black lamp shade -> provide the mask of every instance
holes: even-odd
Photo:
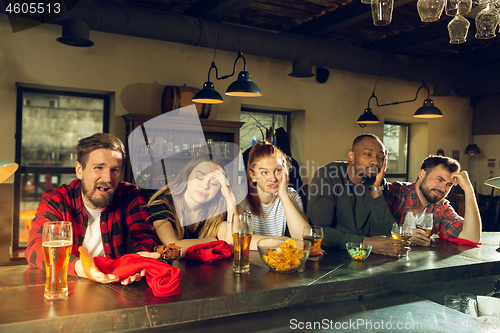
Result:
[[[372,124],[379,123],[379,119],[372,113],[372,109],[370,108],[366,108],[368,109],[365,109],[363,114],[358,118],[357,123],[360,124]]]
[[[193,102],[209,104],[218,104],[223,103],[223,100],[221,96],[214,88],[214,86],[212,82],[208,81],[204,83],[202,90],[198,91],[192,99]]]
[[[252,82],[250,73],[246,71],[241,71],[238,76],[238,79],[229,85],[227,89],[225,94],[230,96],[247,97],[257,97],[262,95],[260,88],[253,82]]]
[[[464,153],[467,155],[476,155],[481,153],[479,147],[475,144],[469,144],[466,148]]]
[[[414,117],[417,118],[439,118],[443,117],[443,115],[440,110],[436,107],[434,105],[434,101],[430,99],[426,99],[424,102],[423,106],[421,107],[415,112]]]
[[[57,38],[56,40],[61,43],[67,45],[77,47],[90,47],[94,45],[94,42],[89,39],[89,28],[85,21],[81,19],[77,18],[73,18],[63,23],[62,32],[62,37]]]

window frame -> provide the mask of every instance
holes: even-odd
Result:
[[[24,260],[24,252],[27,247],[19,245],[19,234],[21,194],[21,174],[31,173],[32,172],[36,174],[40,173],[65,174],[75,174],[75,167],[56,167],[22,166],[21,162],[22,142],[22,115],[24,103],[23,93],[30,93],[48,94],[62,96],[68,96],[103,99],[103,133],[109,133],[110,123],[110,115],[111,93],[107,92],[97,93],[99,92],[83,92],[63,90],[58,90],[62,88],[50,89],[52,88],[35,88],[18,85],[16,88],[16,105],[15,162],[20,166],[14,176],[13,222],[12,226],[11,253],[11,260]]]

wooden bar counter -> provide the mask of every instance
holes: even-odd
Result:
[[[404,298],[404,303],[415,302],[416,296],[402,292],[410,288],[427,287],[438,284],[495,276],[500,274],[500,233],[483,233],[482,246],[476,247],[460,245],[437,239],[428,247],[413,247],[407,258],[397,259],[373,254],[364,262],[355,262],[350,260],[346,251],[326,248],[327,254],[317,262],[307,262],[304,273],[281,274],[271,272],[260,259],[256,251],[250,251],[251,272],[247,275],[232,274],[232,257],[211,263],[201,263],[184,260],[175,261],[174,266],[180,267],[182,274],[181,295],[164,298],[155,298],[144,280],[125,287],[119,284],[104,285],[83,279],[69,277],[69,298],[61,301],[45,301],[43,295],[45,278],[43,271],[26,266],[9,266],[0,268],[0,332],[91,332],[118,332],[176,327],[180,325],[193,325],[202,320],[233,320],[235,315],[258,316],[257,312],[276,310],[283,311],[310,307],[333,306],[346,302],[354,296],[364,295],[380,306],[380,295],[388,295],[387,306],[393,301]],[[429,303],[427,307],[444,307],[430,301],[420,300]],[[461,313],[445,308],[456,316],[466,316]]]

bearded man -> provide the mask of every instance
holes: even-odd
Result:
[[[370,244],[374,253],[392,256],[398,256],[405,255],[409,249],[407,242],[390,238],[391,230],[394,220],[383,194],[388,191],[384,177],[386,169],[387,151],[379,138],[373,134],[365,133],[355,138],[351,149],[347,154],[348,162],[333,162],[317,170],[309,187],[308,216],[310,224],[323,227],[324,233],[323,245],[331,247],[344,248],[348,242]]]
[[[77,159],[75,166],[77,178],[71,184],[52,189],[43,195],[31,228],[28,245],[25,254],[28,263],[41,269],[45,269],[42,242],[43,223],[50,221],[71,221],[73,230],[73,244],[67,274],[91,279],[98,282],[109,283],[118,280],[118,276],[102,273],[95,266],[92,257],[105,256],[115,259],[127,253],[127,238],[130,237],[134,251],[143,256],[157,258],[159,253],[151,253],[159,243],[155,229],[149,220],[147,210],[143,207],[146,203],[137,186],[120,181],[126,154],[124,145],[116,136],[106,133],[97,133],[89,137],[79,140],[77,147]],[[120,282],[125,285],[138,280],[146,273],[142,270]]]
[[[387,199],[388,204],[391,209],[394,219],[400,224],[404,223],[405,219],[417,221],[424,212],[433,213],[433,225],[431,234],[442,232],[447,238],[462,238],[474,242],[479,242],[481,235],[481,219],[473,187],[465,170],[460,171],[460,162],[448,157],[430,155],[423,162],[415,183],[394,182],[390,184]],[[465,194],[465,212],[464,217],[459,216],[445,198],[453,186],[460,185]],[[415,245],[426,246],[430,244],[430,236],[420,229],[414,229],[410,242]]]

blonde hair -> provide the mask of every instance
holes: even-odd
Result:
[[[185,222],[185,217],[187,214],[188,209],[183,197],[187,187],[188,179],[195,167],[201,163],[211,161],[208,155],[202,155],[192,159],[182,168],[177,176],[172,180],[171,184],[167,184],[165,188],[158,190],[149,200],[147,207],[165,204],[168,209],[156,213],[150,216],[150,218],[156,215],[165,214],[166,216],[164,223],[172,223],[178,239],[183,239],[185,234],[185,227],[181,227],[181,222]],[[211,216],[205,220],[197,223],[197,229],[201,228],[199,231],[199,238],[216,237],[221,224],[224,219],[224,213],[226,209],[226,202],[224,197],[219,189],[215,197],[208,202],[202,205],[203,216]],[[223,169],[223,165],[218,159],[214,158],[212,163],[219,166]],[[180,203],[180,205],[174,206],[174,198],[176,203]]]

